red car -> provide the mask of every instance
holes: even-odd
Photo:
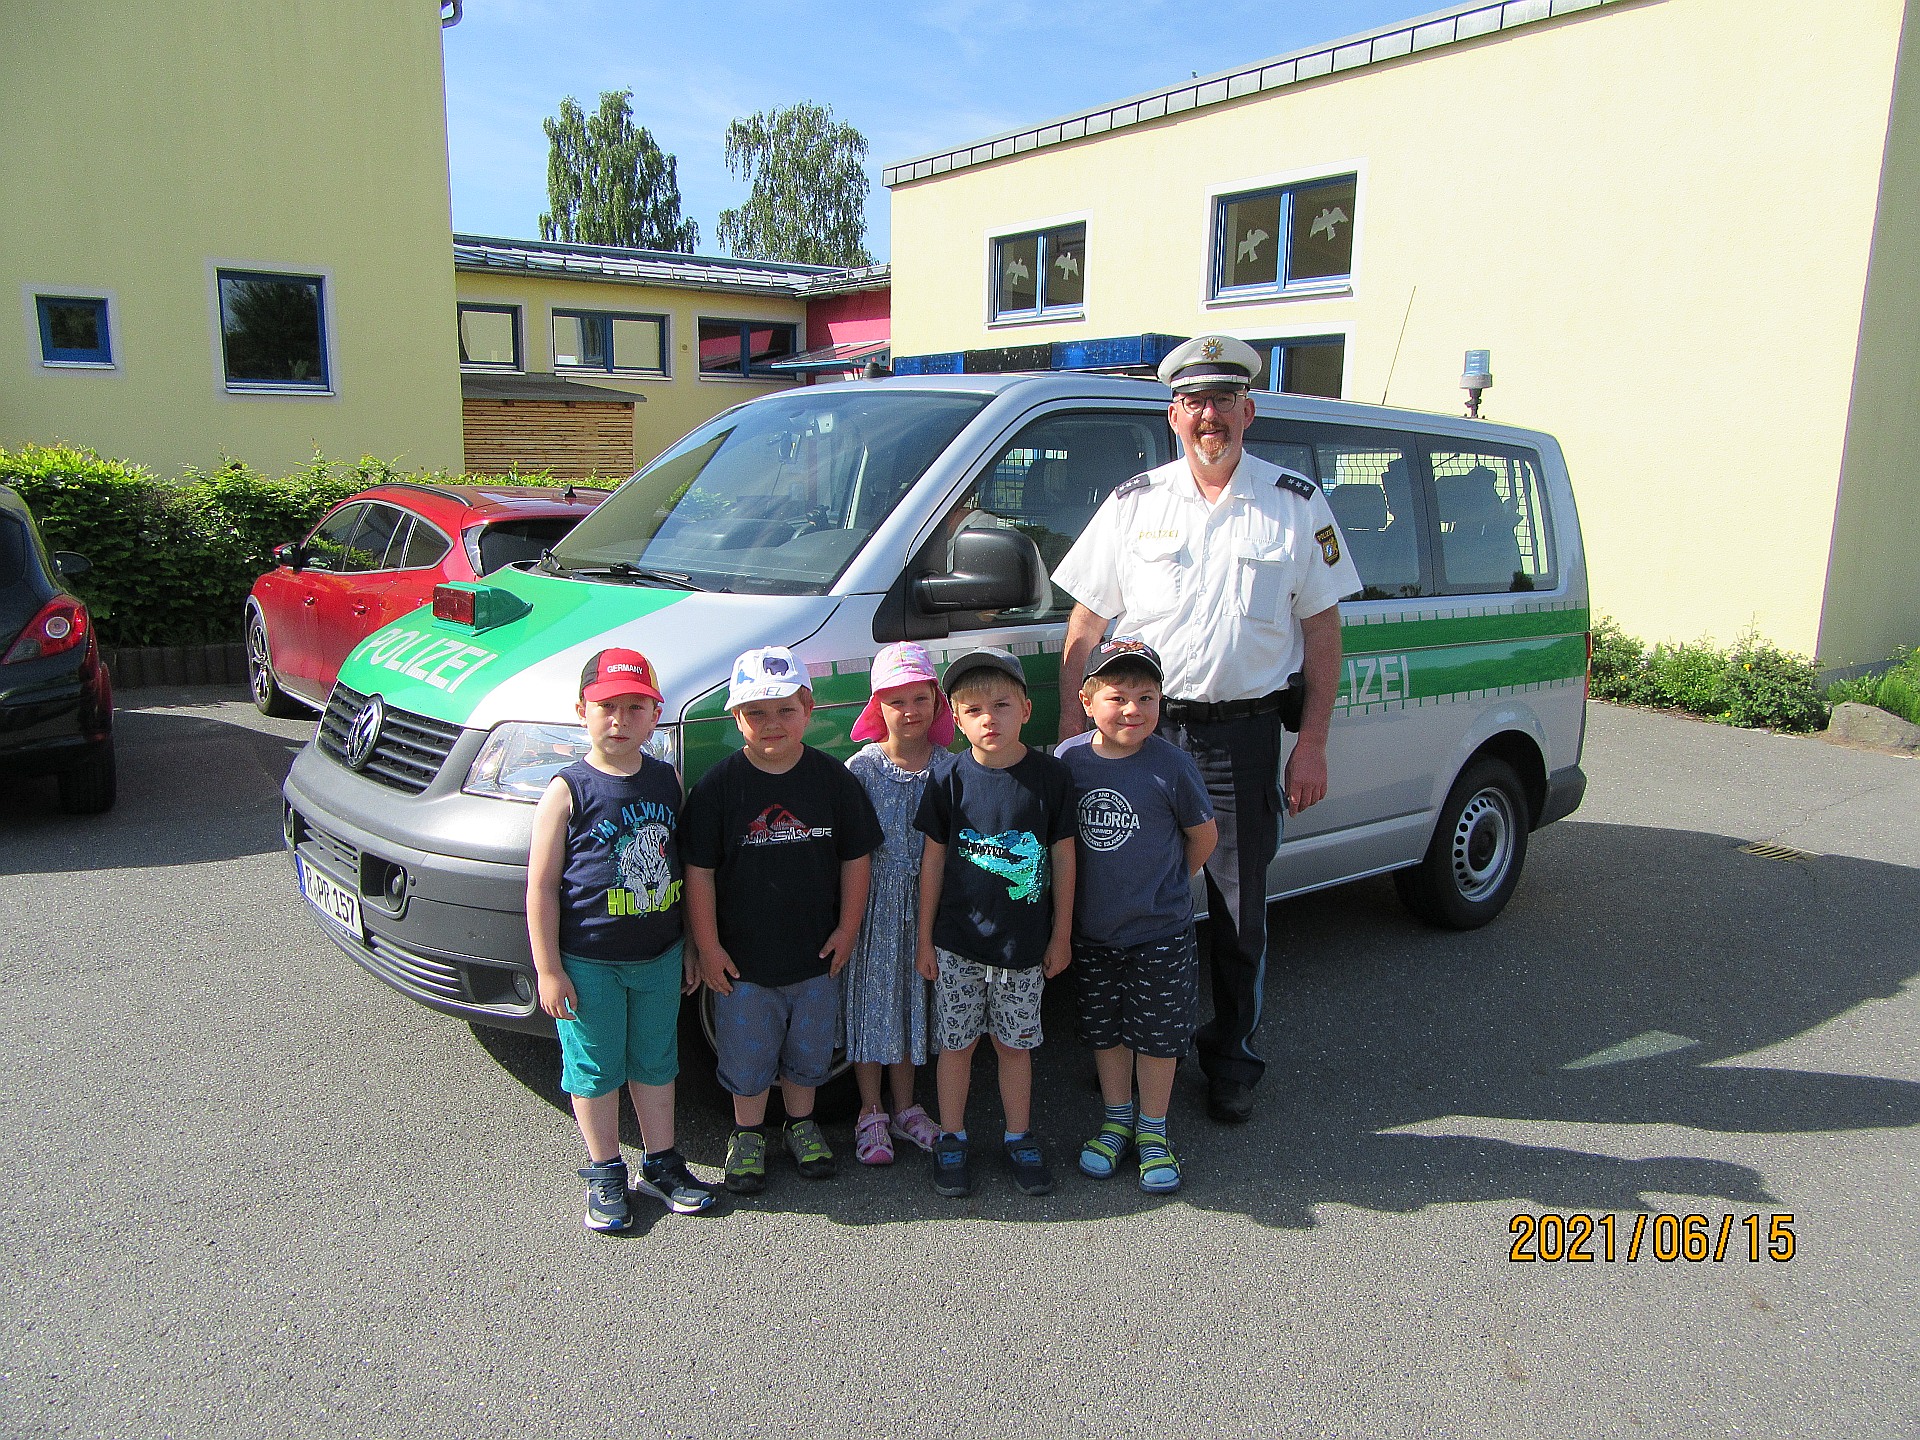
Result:
[[[304,540],[274,548],[275,567],[254,582],[244,614],[251,690],[256,707],[268,715],[289,716],[324,708],[341,663],[361,638],[428,601],[437,583],[473,580],[513,562],[536,560],[604,499],[607,492],[583,487],[537,488],[398,482],[370,488],[336,505]]]

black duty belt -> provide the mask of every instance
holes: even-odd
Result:
[[[1263,696],[1247,699],[1213,702],[1172,698],[1164,698],[1161,705],[1162,715],[1176,723],[1206,723],[1241,719],[1279,712],[1287,705],[1287,690],[1279,690]]]

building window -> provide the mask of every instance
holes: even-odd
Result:
[[[44,363],[107,366],[113,364],[108,322],[108,302],[103,298],[36,295],[42,355]]]
[[[330,386],[324,315],[324,283],[322,277],[239,271],[219,270],[218,285],[225,377],[229,388],[294,388],[324,391]]]
[[[666,374],[667,316],[654,314],[631,314],[590,311],[554,311],[553,316],[553,353],[555,367],[660,375]]]
[[[459,361],[464,366],[521,369],[519,343],[519,311],[517,307],[462,303],[458,305]]]
[[[1252,388],[1341,399],[1344,365],[1344,336],[1258,339],[1247,342],[1262,356],[1262,367],[1254,378]]]
[[[700,374],[712,377],[773,376],[770,363],[796,354],[796,326],[783,323],[703,318],[699,319]]]
[[[993,244],[994,288],[993,320],[1036,318],[1084,310],[1086,233],[1085,223],[997,238]]]
[[[1352,270],[1353,219],[1357,206],[1357,176],[1349,175],[1287,187],[1220,197],[1216,203],[1214,258],[1211,293],[1216,298],[1322,289],[1348,280]]]

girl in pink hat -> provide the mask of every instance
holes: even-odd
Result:
[[[871,665],[871,697],[851,732],[853,740],[869,742],[847,762],[872,802],[886,838],[872,856],[873,876],[865,918],[843,982],[847,1055],[853,1063],[862,1106],[856,1129],[856,1158],[865,1165],[886,1165],[894,1161],[893,1136],[930,1151],[940,1127],[914,1099],[915,1067],[928,1060],[927,987],[914,968],[922,838],[912,825],[928,776],[955,734],[952,712],[938,684],[931,656],[923,645],[906,642],[883,647]],[[894,1108],[890,1116],[882,1102],[883,1069]]]

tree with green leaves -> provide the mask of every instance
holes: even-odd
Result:
[[[804,102],[731,122],[725,139],[728,170],[750,181],[752,191],[743,207],[721,211],[718,227],[719,243],[735,256],[799,263],[856,266],[872,263],[864,244],[865,202],[870,184],[863,165],[869,143],[855,127],[835,120],[831,108]]]
[[[663,153],[645,128],[634,125],[630,90],[601,93],[598,112],[588,117],[570,94],[562,100],[558,115],[542,121],[550,143],[548,178],[550,212],[538,217],[543,240],[625,246],[692,253],[700,239],[696,222],[682,218],[675,156]]]

